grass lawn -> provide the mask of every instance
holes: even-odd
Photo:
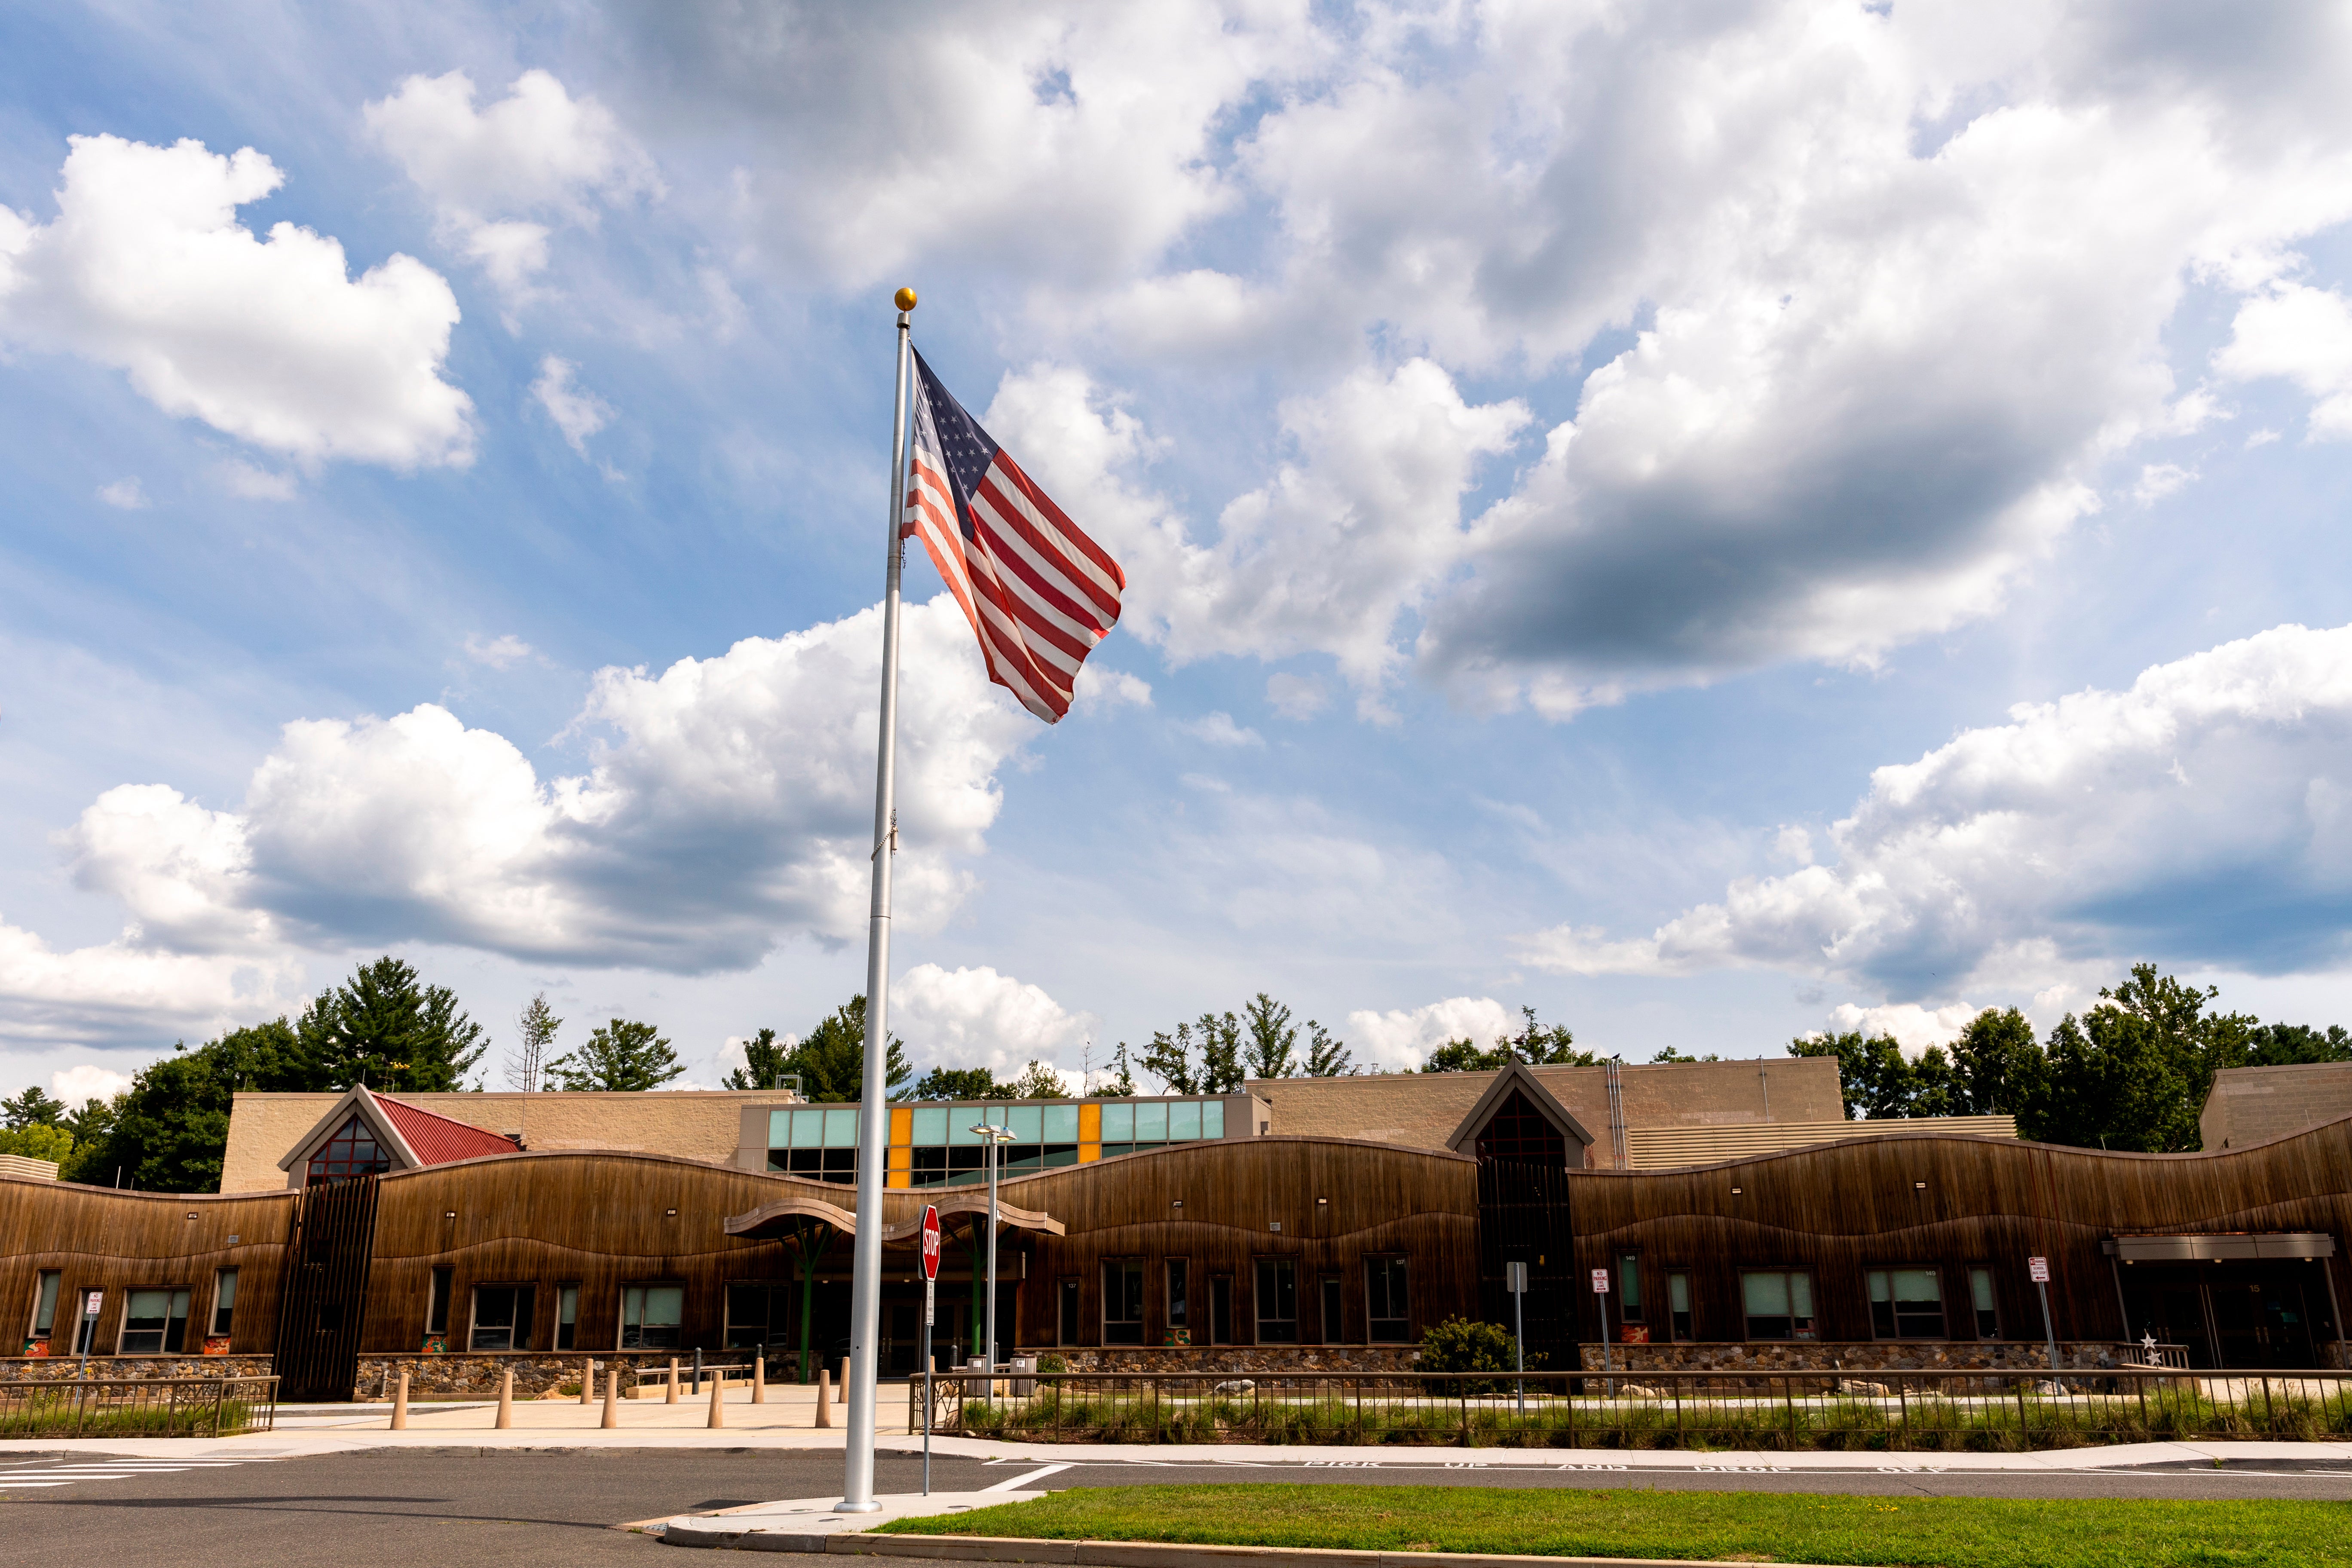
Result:
[[[1290,1546],[1975,1568],[2278,1568],[2352,1564],[2352,1503],[2302,1501],[2025,1500],[1651,1490],[1327,1485],[1218,1485],[1066,1489],[1041,1500],[884,1525],[885,1531]]]

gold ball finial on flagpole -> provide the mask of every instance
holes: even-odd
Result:
[[[897,309],[902,311],[910,311],[917,306],[918,299],[916,291],[912,288],[902,287],[897,290],[894,300]]]

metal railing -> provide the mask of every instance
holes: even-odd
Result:
[[[81,1379],[0,1384],[0,1438],[219,1436],[235,1433],[274,1430],[279,1378],[276,1374],[172,1379]]]
[[[936,1377],[930,1431],[1069,1442],[1434,1445],[1547,1447],[1896,1451],[2017,1451],[2169,1439],[2338,1438],[2352,1436],[2352,1373],[2336,1371],[2242,1371],[2189,1373],[2168,1368],[2126,1367],[2078,1373],[1897,1372],[1548,1373],[1029,1373],[1017,1381],[999,1372],[992,1397],[985,1373],[948,1373]],[[919,1378],[910,1389],[909,1430],[923,1429]]]
[[[732,1380],[748,1385],[754,1370],[751,1363],[709,1363],[698,1368],[683,1360],[675,1360],[663,1366],[636,1366],[635,1385],[640,1397],[647,1387],[664,1388],[674,1375],[682,1395],[703,1393],[703,1384],[711,1381],[726,1382]]]

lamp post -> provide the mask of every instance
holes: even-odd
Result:
[[[1014,1138],[1011,1129],[983,1121],[969,1130],[986,1146],[989,1175],[989,1231],[986,1260],[987,1291],[984,1314],[985,1334],[983,1351],[987,1370],[987,1398],[993,1403],[996,1342],[997,1278],[998,1188],[1002,1146]]]

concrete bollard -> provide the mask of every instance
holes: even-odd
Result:
[[[606,1377],[600,1429],[614,1429],[618,1426],[616,1403],[621,1374],[619,1363],[608,1363],[606,1370]]]
[[[512,1404],[513,1373],[511,1368],[504,1369],[494,1426],[494,1429],[510,1429],[512,1426]]]
[[[587,1406],[594,1402],[595,1362],[591,1358],[584,1363],[580,1401],[581,1405]]]
[[[665,1404],[673,1405],[678,1403],[679,1388],[679,1359],[672,1356],[668,1363],[665,1397]]]
[[[752,1376],[751,1402],[754,1404],[764,1404],[764,1355],[755,1356]]]
[[[841,1368],[835,1394],[835,1403],[845,1403],[850,1376],[851,1363],[849,1357],[843,1357],[840,1364]]]
[[[819,1427],[829,1427],[833,1425],[831,1409],[833,1402],[831,1393],[829,1371],[820,1367],[818,1378],[814,1425]]]
[[[399,1377],[391,1422],[391,1430],[407,1430],[408,1424],[409,1374],[404,1371]]]
[[[723,1374],[714,1374],[709,1378],[709,1413],[706,1426],[709,1428],[719,1428],[725,1426],[722,1402],[725,1381]]]

